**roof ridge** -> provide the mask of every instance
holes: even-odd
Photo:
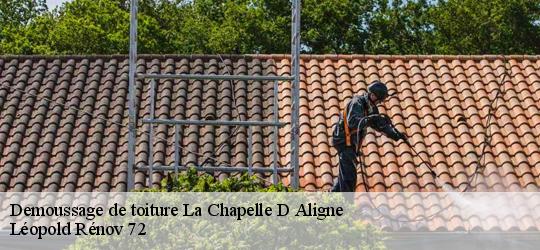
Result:
[[[350,60],[357,59],[390,60],[394,59],[409,60],[415,59],[420,60],[426,59],[435,60],[445,59],[448,60],[492,60],[499,59],[538,60],[540,59],[540,55],[498,55],[494,54],[478,55],[441,55],[437,54],[425,55],[399,55],[377,54],[302,54],[301,59],[316,59],[320,60],[324,59],[337,60],[341,59]],[[175,58],[190,58],[217,59],[221,58],[236,59],[251,59],[255,58],[260,59],[271,59],[278,60],[290,58],[290,54],[139,54],[137,58],[162,58],[166,59]],[[0,59],[8,60],[13,59],[127,59],[129,54],[104,54],[102,55],[0,55]]]
[[[126,59],[130,56],[127,54],[93,54],[89,55],[0,55],[0,59]],[[236,59],[245,58],[253,58],[255,55],[229,54],[138,54],[137,59],[141,58],[145,59],[152,58],[162,58],[166,59],[175,58],[202,58],[209,59],[213,58],[217,59],[222,58],[232,58]]]
[[[489,60],[502,59],[507,58],[505,59],[536,60],[540,59],[540,55],[503,55],[499,54],[473,55],[441,55],[437,54],[419,55],[399,55],[377,54],[302,54],[300,58],[307,59],[326,59],[335,60],[344,59],[348,60],[359,59],[387,60],[392,59],[410,60],[413,59],[426,59],[437,60],[441,59],[462,60],[482,60],[484,59]],[[248,54],[249,56],[267,59],[283,59],[290,58],[290,54]]]

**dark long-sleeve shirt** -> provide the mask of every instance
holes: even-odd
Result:
[[[386,122],[375,121],[372,119],[365,119],[367,116],[380,114],[379,113],[377,106],[370,101],[368,93],[364,93],[366,94],[353,96],[353,97],[346,107],[346,112],[343,112],[336,128],[334,128],[333,139],[333,144],[336,146],[346,144],[345,127],[344,129],[345,124],[344,119],[347,119],[347,124],[349,128],[351,146],[358,147],[356,146],[361,145],[362,141],[366,134],[366,128],[370,127],[377,131],[382,133],[392,139],[397,141],[399,139],[399,135],[390,123]],[[345,113],[347,117],[343,117]]]

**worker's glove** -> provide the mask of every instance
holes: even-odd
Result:
[[[404,142],[408,142],[408,139],[405,133],[401,132],[391,125],[387,125],[386,129],[385,127],[386,134],[388,137],[395,141],[403,140]]]
[[[407,143],[408,143],[408,139],[407,135],[403,132],[401,132],[394,128],[395,131],[397,135],[398,140],[400,139]]]
[[[377,114],[378,118],[379,116],[378,121],[380,126],[385,126],[390,125],[391,127],[392,123],[392,122],[389,116],[385,114]]]

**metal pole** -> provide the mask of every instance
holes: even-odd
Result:
[[[248,173],[250,177],[253,173],[252,168],[252,159],[253,155],[252,148],[252,131],[251,126],[248,126],[247,129],[248,137],[247,144],[248,160],[247,158],[248,169]]]
[[[242,75],[211,75],[189,74],[140,74],[136,77],[142,79],[146,78],[151,79],[175,79],[198,80],[235,80],[256,81],[261,81],[284,80],[293,80],[293,76],[264,76]]]
[[[160,119],[143,119],[143,124],[150,123],[160,124],[175,125],[194,125],[203,126],[207,125],[222,126],[222,125],[227,126],[282,126],[286,123],[276,123],[272,121],[239,121],[217,120],[182,120]]]
[[[273,127],[273,144],[272,142],[273,148],[273,182],[276,186],[278,182],[278,174],[277,170],[278,158],[278,134],[279,132],[278,127]],[[278,103],[278,81],[274,81],[274,88],[273,92],[274,96],[273,101],[273,110],[274,122],[279,122]]]
[[[174,155],[174,161],[175,159],[174,167],[175,177],[176,179],[178,175],[179,159],[179,142],[180,138],[179,133],[179,126],[181,125],[176,125],[174,126],[175,130],[174,129],[175,137],[174,148],[175,146]]]
[[[149,166],[148,180],[149,182],[148,187],[151,188],[153,183],[153,177],[152,179],[153,171],[153,164],[154,166],[153,157],[153,125],[154,124],[150,123],[148,124],[149,128],[149,144],[148,148],[149,154],[148,158]],[[150,119],[154,119],[154,111],[155,107],[154,106],[155,84],[155,80],[153,79],[151,80],[150,91]]]
[[[236,172],[243,172],[248,171],[249,167],[244,167],[246,166],[240,167],[214,167],[194,166],[186,167],[188,166],[179,166],[179,170],[186,170],[193,167],[198,171],[219,172],[225,172],[229,173]],[[266,167],[252,167],[252,171],[255,173],[262,173],[273,172],[273,169]],[[157,171],[169,171],[174,170],[174,166],[161,165],[157,165],[152,168]],[[277,173],[293,172],[295,170],[288,168],[279,168]],[[146,170],[150,167],[146,166],[142,166],[137,168],[141,170]]]
[[[135,139],[136,133],[135,129],[136,117],[135,105],[136,101],[135,85],[137,53],[137,0],[132,0],[130,8],[130,34],[129,41],[130,39],[129,56],[129,68],[128,91],[129,97],[128,104],[129,108],[128,115],[129,113],[128,130],[128,152],[127,175],[127,191],[134,189],[134,175],[135,153]]]
[[[293,5],[292,16],[293,20],[292,29],[292,46],[291,50],[292,66],[292,71],[294,79],[292,85],[292,106],[291,123],[292,127],[291,142],[291,166],[294,170],[291,182],[293,189],[299,189],[299,98],[299,82],[300,78],[299,73],[300,47],[300,0],[293,0]]]

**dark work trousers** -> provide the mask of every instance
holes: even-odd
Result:
[[[348,146],[341,144],[343,145],[337,145],[336,148],[338,152],[339,160],[339,170],[337,182],[335,182],[331,192],[353,192],[355,191],[357,175],[356,166],[358,162],[357,160],[356,147],[354,146]]]

